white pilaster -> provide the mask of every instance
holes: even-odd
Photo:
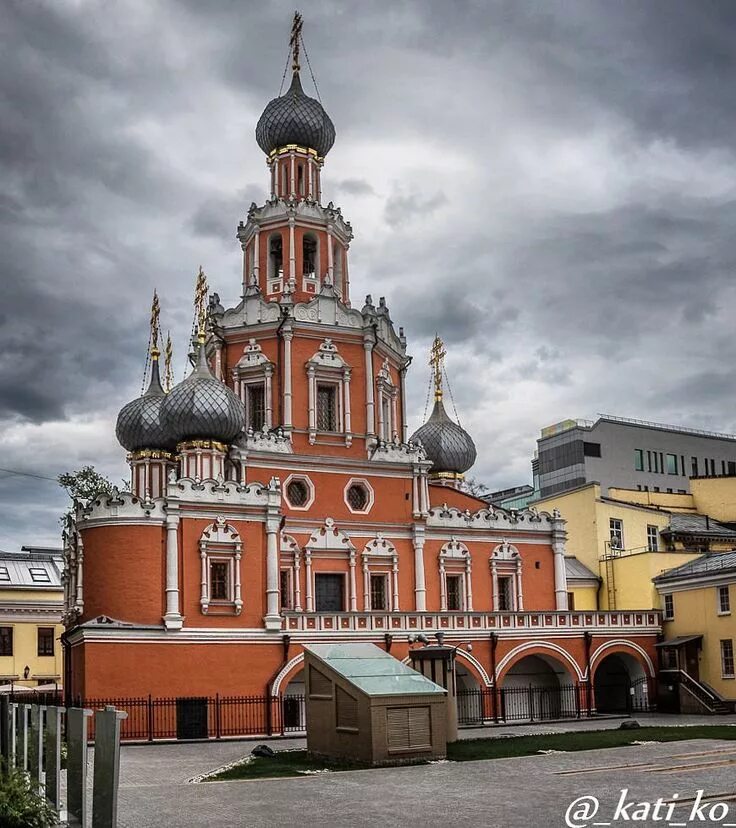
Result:
[[[424,554],[424,545],[425,541],[424,528],[422,525],[414,524],[413,542],[415,557],[415,601],[416,611],[421,612],[426,611],[426,592],[425,577]]]
[[[283,330],[284,344],[284,389],[283,393],[284,399],[284,429],[291,432],[292,426],[292,361],[291,346],[293,335],[291,330]]]
[[[366,382],[366,435],[375,435],[374,396],[374,385],[373,368],[372,351],[373,345],[372,338],[372,334],[365,334],[364,339],[365,362]]]
[[[170,630],[182,629],[183,621],[180,611],[178,560],[179,555],[178,540],[179,514],[170,512],[167,516],[166,522],[166,613],[163,618],[166,628]]]
[[[266,577],[267,584],[266,593],[267,613],[264,619],[266,630],[281,630],[281,618],[279,610],[279,568],[278,541],[279,519],[278,515],[268,515],[266,522]]]

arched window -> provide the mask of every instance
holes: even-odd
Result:
[[[201,565],[201,587],[200,604],[202,613],[207,614],[213,611],[240,615],[243,604],[241,594],[241,569],[242,541],[236,529],[226,522],[224,517],[220,516],[204,530],[199,542]]]
[[[364,599],[364,611],[391,611],[395,612],[399,610],[398,565],[398,554],[392,543],[379,534],[376,538],[367,544],[362,554],[363,585]]]
[[[319,278],[320,273],[319,262],[319,246],[317,237],[311,233],[305,233],[303,237],[302,246],[302,271],[305,282],[312,282],[316,283]]]
[[[344,280],[343,271],[343,249],[341,244],[336,242],[334,245],[334,262],[333,285],[340,296],[342,297]]]
[[[280,292],[283,288],[283,243],[281,233],[274,233],[269,237],[268,246],[268,279],[266,287],[266,293],[275,293]]]
[[[300,163],[297,167],[297,191],[298,195],[303,197],[305,194],[305,185],[304,166]]]

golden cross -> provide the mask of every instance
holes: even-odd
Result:
[[[195,287],[195,296],[194,305],[198,328],[198,339],[203,343],[205,335],[205,329],[206,311],[205,302],[208,290],[207,279],[202,267],[200,265]]]
[[[297,72],[300,70],[299,59],[299,43],[303,22],[302,15],[297,11],[295,10],[289,43],[293,58],[292,65],[293,72]]]
[[[171,390],[173,379],[172,363],[173,351],[170,332],[167,332],[167,338],[165,348],[165,389],[167,393]]]
[[[431,356],[429,362],[433,369],[434,382],[435,388],[435,400],[442,400],[442,384],[443,362],[446,355],[443,342],[438,335],[436,335],[430,352]]]
[[[159,336],[159,328],[160,306],[156,290],[154,291],[151,310],[150,327],[150,353],[154,358],[158,358],[159,352],[158,348]]]

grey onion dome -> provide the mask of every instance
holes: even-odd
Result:
[[[470,435],[446,414],[441,398],[435,402],[431,417],[411,436],[411,442],[420,441],[429,460],[433,462],[431,473],[463,473],[472,467],[476,459],[477,453],[475,445]]]
[[[208,364],[204,344],[199,344],[196,367],[188,377],[177,385],[166,395],[161,407],[161,419],[164,427],[175,443],[189,440],[202,439],[225,443],[230,443],[242,430],[245,420],[245,410],[242,402],[231,389],[212,375]]]
[[[116,426],[116,436],[121,445],[127,450],[132,452],[146,449],[167,451],[173,449],[176,444],[161,424],[161,406],[166,395],[160,383],[158,360],[153,359],[150,384],[144,394],[125,405],[118,414]]]
[[[289,88],[285,94],[270,101],[264,110],[256,127],[256,140],[261,149],[267,154],[290,143],[313,149],[320,156],[325,156],[334,144],[335,136],[334,125],[319,101],[306,95],[302,88],[298,71],[295,71]]]

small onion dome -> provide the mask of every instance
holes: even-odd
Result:
[[[477,455],[476,447],[471,437],[461,426],[450,419],[445,410],[441,399],[436,399],[430,419],[411,436],[411,442],[420,441],[429,460],[433,462],[431,475],[445,473],[462,474],[473,466]]]
[[[334,125],[319,101],[306,95],[301,86],[299,72],[295,70],[289,90],[285,94],[270,101],[264,110],[256,127],[256,139],[259,146],[267,155],[275,150],[290,144],[294,144],[313,149],[320,156],[325,156],[334,144],[335,136]]]
[[[196,367],[189,376],[177,385],[166,395],[161,407],[161,419],[165,429],[176,444],[188,440],[201,439],[230,443],[242,430],[245,420],[245,410],[242,402],[231,389],[212,375],[208,364],[204,344],[199,344]]]
[[[161,385],[159,374],[158,359],[153,358],[150,385],[143,395],[125,405],[118,414],[116,429],[117,439],[126,450],[133,452],[146,449],[167,451],[175,448],[175,442],[162,425],[161,416],[161,407],[166,395]]]

